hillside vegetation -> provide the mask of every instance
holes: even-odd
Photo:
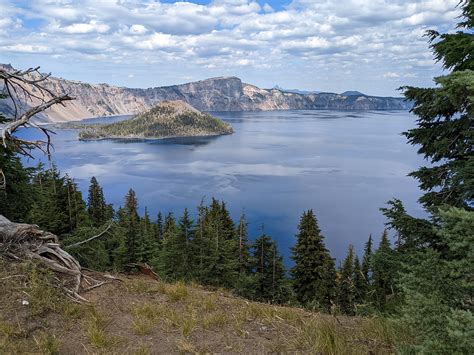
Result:
[[[229,134],[233,133],[232,127],[223,121],[208,114],[202,113],[191,106],[182,101],[164,101],[147,111],[128,120],[105,125],[89,125],[85,127],[78,137],[82,139],[126,138],[139,139],[196,136],[207,136]]]
[[[237,297],[222,289],[209,290],[195,284],[167,283],[139,275],[119,275],[122,279],[84,293],[90,304],[77,304],[65,298],[54,286],[53,276],[32,263],[8,263],[0,261],[0,285],[5,292],[0,293],[0,353],[42,353],[46,354],[97,353],[129,353],[133,354],[234,352],[251,353],[276,352],[295,352],[333,354],[383,354],[393,352],[394,343],[400,344],[405,334],[383,319],[324,315],[293,308],[248,301]],[[101,276],[95,272],[94,277]]]

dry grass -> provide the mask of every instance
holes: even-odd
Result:
[[[87,335],[90,345],[91,345],[97,348],[105,349],[113,346],[117,339],[111,336],[107,333],[107,329],[108,321],[96,308],[92,307],[89,312],[86,330]]]
[[[213,312],[213,313],[205,315],[202,319],[202,327],[207,330],[218,328],[221,328],[228,325],[230,320],[228,316],[222,312]]]
[[[138,349],[133,352],[134,355],[150,355],[151,353],[151,351],[149,347],[145,345],[143,345],[138,348]]]
[[[187,298],[189,294],[188,289],[188,288],[185,284],[181,282],[178,282],[174,284],[169,284],[165,285],[164,290],[164,292],[168,297],[171,301],[175,302],[183,300]]]
[[[182,353],[196,353],[196,349],[194,344],[188,340],[186,339],[181,339],[176,342],[177,350]]]
[[[0,354],[10,353],[38,352],[47,354],[84,352],[95,353],[127,353],[136,354],[169,353],[204,353],[227,352],[260,353],[274,352],[332,354],[379,354],[394,353],[396,344],[407,344],[412,340],[411,336],[391,322],[381,318],[331,316],[310,312],[300,309],[247,301],[222,290],[209,291],[200,286],[180,282],[172,284],[161,282],[138,276],[125,278],[125,283],[114,283],[94,290],[86,295],[93,306],[77,305],[62,298],[51,285],[47,275],[29,266],[5,269],[0,263],[0,280],[7,275],[22,274],[20,284],[13,278],[8,278],[0,286],[9,291],[0,295],[0,332]],[[26,298],[33,306],[22,306],[21,301]],[[57,307],[58,296],[61,301]]]
[[[57,337],[55,335],[47,333],[43,333],[33,337],[39,351],[43,354],[51,355],[55,355],[60,353],[60,347],[61,343]]]

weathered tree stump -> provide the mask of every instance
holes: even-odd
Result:
[[[62,249],[59,243],[57,236],[48,232],[42,231],[35,225],[12,222],[0,214],[0,254],[7,258],[18,260],[36,260],[59,275],[63,284],[62,287],[68,295],[77,300],[83,301],[85,299],[79,295],[83,275],[79,262],[71,255]]]

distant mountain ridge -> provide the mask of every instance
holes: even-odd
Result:
[[[200,111],[251,111],[274,110],[316,110],[320,109],[337,110],[405,110],[411,108],[411,104],[400,98],[365,96],[344,95],[332,93],[314,93],[306,94],[282,91],[281,89],[262,89],[252,85],[244,83],[237,77],[218,77],[184,84],[143,89],[111,86],[107,84],[91,84],[54,77],[50,77],[45,83],[48,89],[59,94],[68,93],[76,100],[67,103],[63,106],[58,105],[49,110],[42,119],[54,122],[78,120],[93,117],[132,114],[144,112],[159,102],[179,100],[184,101]],[[8,112],[9,108],[6,100],[0,100],[0,112]],[[13,70],[12,66],[0,64],[0,69]]]
[[[314,94],[318,94],[322,92],[323,91],[311,90],[306,90],[292,89],[288,89],[280,87],[279,85],[276,85],[272,88],[279,90],[283,92],[293,93],[305,95]]]

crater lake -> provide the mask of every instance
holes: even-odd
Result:
[[[117,208],[122,205],[125,194],[131,187],[136,191],[141,213],[147,208],[153,220],[159,211],[163,213],[172,212],[179,218],[186,206],[195,218],[200,201],[209,202],[213,197],[225,201],[236,222],[243,212],[247,217],[250,238],[254,239],[263,231],[277,240],[281,252],[290,264],[290,248],[294,243],[300,216],[305,210],[312,208],[317,216],[326,244],[333,257],[341,260],[345,255],[349,244],[353,244],[359,256],[370,233],[374,236],[376,247],[383,231],[385,219],[379,210],[390,198],[400,198],[409,212],[416,216],[424,215],[417,201],[421,194],[415,179],[406,176],[425,162],[416,153],[416,148],[407,144],[402,132],[415,126],[415,117],[406,111],[381,111],[359,112],[333,111],[267,111],[263,112],[212,112],[211,114],[231,124],[235,131],[233,135],[140,141],[103,140],[99,141],[81,141],[77,140],[78,130],[55,128],[53,161],[61,171],[73,177],[86,198],[90,177],[95,176],[103,188],[106,200]],[[127,117],[109,117],[90,120],[86,122],[113,122]],[[25,138],[36,133],[31,130],[24,130],[21,135]],[[39,161],[29,159],[27,164],[34,165]],[[48,161],[37,154],[39,160]]]

